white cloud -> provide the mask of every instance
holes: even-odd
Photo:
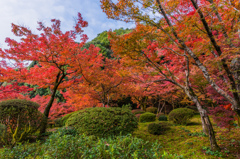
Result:
[[[1,8],[0,13],[1,17],[0,18],[1,23],[0,28],[0,48],[8,48],[4,41],[6,37],[8,37],[16,39],[16,38],[11,32],[11,23],[13,23],[26,26],[36,32],[37,21],[41,21],[48,26],[50,23],[50,19],[56,18],[61,20],[62,24],[62,29],[66,31],[72,29],[74,22],[74,17],[76,17],[78,12],[80,12],[85,20],[89,22],[89,27],[85,29],[85,33],[92,39],[97,36],[97,34],[105,30],[114,29],[122,27],[133,27],[133,24],[125,24],[127,23],[107,19],[106,15],[102,11],[100,5],[100,0],[1,0],[0,3]]]

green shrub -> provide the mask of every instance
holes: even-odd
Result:
[[[68,114],[67,114],[61,118],[62,126],[65,126],[66,122],[69,118],[69,117],[75,113],[77,112],[75,111],[76,112],[72,112]]]
[[[160,115],[158,118],[159,121],[167,121],[167,116],[163,115]]]
[[[1,142],[1,138],[5,139],[6,138],[7,128],[6,126],[0,123],[0,137],[1,135],[0,140],[0,147],[4,144],[2,140]]]
[[[6,128],[7,132],[5,136],[0,136],[0,138],[4,143],[4,145],[12,145],[16,143],[16,142],[20,142],[26,139],[28,136],[37,131],[40,126],[43,116],[38,110],[39,105],[36,103],[31,101],[18,99],[11,99],[13,100],[8,100],[0,102],[0,123],[1,123],[6,126]]]
[[[38,143],[28,144],[29,143],[23,144],[19,143],[15,145],[12,149],[10,148],[4,148],[3,152],[0,152],[0,159],[32,159],[36,157],[34,156],[38,154],[38,150],[41,148],[39,148],[40,146],[40,142],[36,142]]]
[[[137,114],[142,114],[146,112],[140,109],[133,109],[131,112],[136,115]]]
[[[112,158],[131,159],[141,158],[152,159],[166,158],[171,155],[161,154],[162,146],[156,140],[154,143],[150,142],[134,137],[130,135],[114,137],[115,138],[100,138],[94,141],[91,136],[81,135],[72,136],[72,135],[62,135],[58,131],[51,135],[41,146],[41,148],[36,148],[37,144],[31,145],[20,145],[16,146],[12,149],[4,149],[4,153],[0,154],[3,158],[56,158],[62,159],[67,158],[75,159],[79,158],[84,159],[108,159]]]
[[[142,122],[152,122],[156,120],[156,115],[152,113],[148,112],[145,113],[140,115],[139,121]]]
[[[65,135],[69,135],[76,136],[78,134],[75,128],[71,127],[64,127],[57,129],[57,131],[53,132],[52,136],[54,134],[58,134],[60,137]]]
[[[64,116],[60,118],[58,118],[54,120],[55,124],[54,126],[56,127],[60,127],[65,126],[66,122],[72,114],[76,113],[76,111],[74,112],[70,112],[72,113],[67,114]]]
[[[172,121],[174,124],[187,125],[192,117],[194,116],[194,111],[190,109],[186,108],[177,108],[179,109],[175,109],[170,112],[168,118],[169,116],[169,121]]]
[[[155,107],[148,107],[147,109],[146,107],[146,112],[148,112],[152,113],[157,114],[157,108]]]
[[[56,127],[62,127],[63,126],[62,123],[62,118],[61,117],[53,120],[54,124],[53,126]]]
[[[134,114],[131,113],[130,109],[125,107],[121,108],[113,107],[115,108],[109,107],[111,108],[101,107],[102,108],[97,107],[95,108],[89,108],[79,111],[75,113],[70,116],[66,123],[66,126],[70,126],[75,127],[79,134],[80,133],[85,133],[88,135],[94,135],[102,137],[105,137],[113,135],[120,135],[120,134],[124,135],[133,132],[136,127],[137,129],[138,121]]]
[[[163,130],[161,125],[157,123],[152,123],[148,125],[148,131],[149,133],[154,135],[158,135],[162,134],[162,132]]]
[[[5,135],[7,128],[6,126],[0,123],[0,136],[1,136]]]

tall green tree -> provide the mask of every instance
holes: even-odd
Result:
[[[86,43],[83,48],[87,48],[87,50],[90,46],[92,44],[101,49],[100,52],[102,55],[108,58],[112,58],[112,52],[110,44],[108,37],[108,32],[106,31],[103,32],[98,34],[96,38],[95,38],[91,41]],[[116,33],[116,35],[122,35],[127,34],[131,32],[131,29],[126,28],[128,29],[119,28],[121,29],[116,29],[112,31]]]

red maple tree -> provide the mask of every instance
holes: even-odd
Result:
[[[41,127],[40,134],[45,132],[50,110],[54,101],[57,90],[61,90],[70,87],[73,83],[78,82],[83,70],[89,73],[95,67],[100,67],[99,63],[102,59],[102,56],[98,54],[99,49],[91,45],[89,49],[82,49],[87,39],[87,35],[83,33],[82,28],[87,27],[88,23],[84,20],[79,12],[76,25],[75,25],[73,30],[62,32],[60,26],[60,20],[53,19],[51,20],[52,24],[50,27],[45,26],[42,22],[38,22],[39,26],[40,35],[34,33],[25,27],[12,24],[12,31],[16,36],[21,37],[20,42],[6,37],[6,41],[10,48],[4,50],[0,49],[0,57],[15,61],[19,66],[8,71],[9,80],[17,80],[18,83],[22,82],[38,86],[38,88],[50,88],[51,92],[51,96],[44,110],[45,119]],[[28,70],[22,63],[26,61],[38,61],[38,64]],[[77,35],[80,35],[80,43],[75,42]]]

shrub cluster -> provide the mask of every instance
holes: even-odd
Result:
[[[146,112],[150,112],[156,114],[157,114],[157,108],[155,107],[148,107],[147,109],[146,107]]]
[[[154,123],[152,123],[148,125],[148,132],[151,134],[156,135],[160,135],[162,132],[162,126],[160,124]]]
[[[150,123],[148,126],[148,131],[150,134],[157,135],[163,134],[166,130],[170,128],[168,122],[161,122],[157,123]]]
[[[1,135],[0,138],[3,143],[4,141],[4,145],[15,144],[16,142],[20,142],[26,139],[28,136],[37,131],[40,126],[43,116],[38,110],[39,105],[36,103],[31,101],[18,99],[11,99],[13,100],[8,100],[0,102],[0,123],[1,123],[6,127],[6,131],[5,135]]]
[[[160,115],[158,118],[159,121],[167,121],[168,119],[167,120],[167,116],[163,115]]]
[[[186,108],[177,108],[179,109],[175,109],[170,112],[168,118],[169,116],[169,121],[172,121],[174,124],[187,125],[192,117],[194,116],[194,111],[190,109]]]
[[[66,122],[72,114],[76,113],[76,111],[74,112],[70,112],[72,113],[67,114],[64,116],[60,118],[54,120],[55,124],[56,127],[60,127],[65,126]]]
[[[138,121],[136,117],[133,113],[131,113],[130,109],[126,107],[120,108],[116,107],[112,108],[112,107],[108,108],[104,107],[98,108],[100,107],[95,107],[97,108],[89,108],[79,111],[75,113],[70,116],[66,123],[67,126],[71,126],[75,128],[78,132],[79,133],[84,133],[88,135],[93,135],[103,137],[105,137],[113,135],[113,136],[122,134],[123,135],[127,135],[125,134],[131,133],[137,128],[138,122]]]
[[[94,139],[90,136],[82,135],[71,135],[67,134],[63,135],[61,129],[60,132],[58,131],[53,134],[47,139],[45,143],[41,145],[41,149],[37,147],[41,144],[32,145],[28,146],[29,145],[19,145],[15,147],[11,150],[12,149],[4,149],[4,152],[0,155],[5,158],[50,158],[48,159],[55,158],[74,158],[89,159],[102,158],[106,159],[115,158],[130,159],[141,158],[156,159],[168,156],[164,156],[160,153],[161,147],[158,141],[151,143],[148,142],[130,135],[114,137]]]
[[[4,144],[2,140],[1,142],[1,138],[5,138],[3,139],[7,138],[5,137],[7,132],[7,127],[4,125],[0,123],[0,147],[3,143]]]
[[[152,122],[156,120],[156,115],[152,113],[148,112],[145,113],[140,115],[139,121],[142,122]]]

